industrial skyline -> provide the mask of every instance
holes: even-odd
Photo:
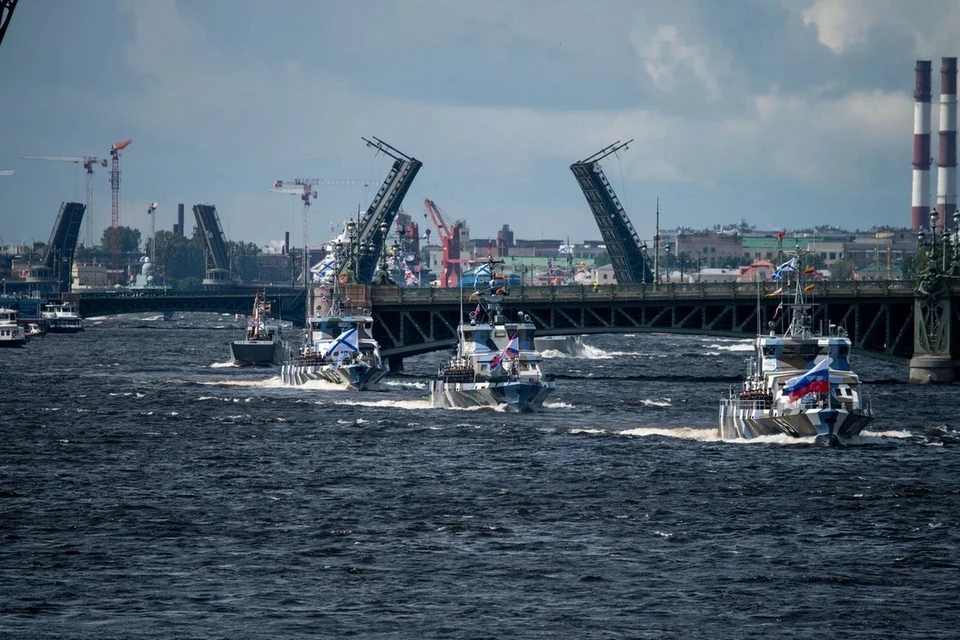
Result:
[[[606,160],[604,168],[641,238],[652,238],[656,197],[660,197],[663,226],[706,227],[743,218],[768,230],[841,221],[847,228],[911,224],[907,162],[913,94],[909,75],[915,60],[955,55],[951,34],[960,30],[960,10],[954,2],[934,0],[906,10],[906,3],[827,0],[742,0],[730,6],[699,0],[671,3],[608,2],[603,13],[578,3],[514,3],[374,2],[377,10],[348,3],[211,1],[206,3],[38,0],[20,5],[0,51],[0,103],[10,123],[0,134],[0,169],[17,171],[0,182],[0,238],[45,240],[62,201],[86,202],[84,168],[20,161],[24,154],[105,157],[114,141],[132,138],[137,143],[124,152],[119,223],[147,230],[149,203],[159,202],[157,229],[173,226],[177,202],[216,204],[228,236],[266,244],[290,231],[300,236],[302,202],[270,193],[269,184],[279,176],[304,175],[366,182],[367,187],[316,190],[311,238],[328,238],[330,225],[369,205],[390,163],[361,143],[360,136],[382,136],[424,163],[403,207],[425,223],[421,202],[428,197],[486,237],[506,223],[521,237],[598,237],[596,223],[568,169],[571,163],[619,139],[637,138],[629,150]],[[108,170],[94,174],[93,238],[111,221]],[[97,42],[97,46],[77,56],[75,42]]]

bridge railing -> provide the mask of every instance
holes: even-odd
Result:
[[[521,286],[511,288],[508,301],[513,303],[555,301],[605,301],[621,299],[658,299],[667,300],[677,298],[730,299],[758,296],[758,284],[754,282],[727,282],[722,283],[664,283],[660,284],[604,285],[597,287],[584,285],[536,286]],[[466,304],[474,292],[475,288],[404,288],[392,286],[374,286],[371,293],[373,305],[424,303],[457,303],[462,298]],[[883,280],[879,281],[816,281],[808,295],[843,296],[903,295],[912,293],[915,289],[915,281],[905,281]],[[759,295],[765,296],[777,292],[778,284],[773,282],[761,282],[759,286]]]

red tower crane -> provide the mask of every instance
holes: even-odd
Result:
[[[361,180],[347,179],[296,178],[291,180],[274,180],[272,192],[300,196],[303,202],[302,223],[302,242],[304,247],[308,247],[309,225],[309,213],[311,203],[317,196],[316,186],[369,186],[369,182]]]
[[[106,159],[83,155],[70,156],[66,155],[23,155],[22,159],[34,160],[68,162],[82,164],[87,173],[86,194],[85,229],[85,246],[89,247],[93,246],[93,182],[94,166],[99,165],[105,168],[108,164]]]
[[[460,259],[460,239],[461,223],[450,220],[431,199],[425,198],[424,203],[426,213],[431,219],[438,234],[442,249],[442,270],[439,281],[441,287],[455,287],[459,283],[461,275],[461,263],[466,261]]]
[[[113,271],[117,273],[119,265],[119,200],[120,175],[119,152],[127,147],[131,144],[132,139],[126,139],[112,145],[110,149],[111,163],[111,170],[110,174],[111,182],[111,220],[110,247],[113,258]]]

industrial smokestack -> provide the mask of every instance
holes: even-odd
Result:
[[[911,225],[914,231],[929,228],[930,197],[931,191],[930,173],[931,161],[931,108],[932,86],[932,61],[918,60],[915,69],[916,74],[914,95],[915,101],[914,127],[913,165]]]
[[[957,160],[957,57],[943,57],[941,67],[940,124],[939,132],[937,202],[938,221],[937,225],[940,230],[948,227],[947,220],[957,208],[957,178],[956,174]]]
[[[185,235],[184,224],[184,204],[180,203],[182,204],[178,204],[178,217],[177,228],[178,232],[181,236]]]
[[[291,232],[287,231],[285,233],[285,237],[283,253],[285,254],[289,254],[290,248],[290,233]]]

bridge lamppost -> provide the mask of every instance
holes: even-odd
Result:
[[[951,275],[957,265],[960,249],[955,239],[951,237],[956,234],[960,224],[960,210],[953,213],[954,232],[945,230],[938,233],[936,229],[939,216],[937,210],[932,210],[929,216],[931,230],[929,238],[922,229],[917,233],[918,248],[921,255],[925,252],[928,260],[925,272],[931,270],[940,275]]]
[[[670,281],[670,263],[671,247],[669,243],[664,247],[665,253],[665,258],[666,268],[665,266],[666,281],[669,285]]]

